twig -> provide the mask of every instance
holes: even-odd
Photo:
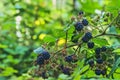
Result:
[[[111,26],[114,22],[119,16],[120,14],[118,14],[112,21],[105,29],[102,33],[103,34],[105,34],[108,28],[111,27]]]

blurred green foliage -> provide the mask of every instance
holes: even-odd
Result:
[[[98,13],[99,15],[99,11],[107,12],[111,12],[115,17],[120,9],[120,0],[114,1],[116,0],[0,0],[0,80],[4,80],[8,79],[13,80],[27,80],[29,79],[40,80],[43,78],[34,78],[28,74],[30,69],[33,69],[34,67],[32,63],[35,60],[36,56],[33,52],[34,49],[42,45],[46,45],[47,43],[48,47],[54,48],[52,46],[54,45],[57,40],[65,38],[65,34],[64,30],[66,25],[69,23],[72,16],[77,14],[80,10],[82,10],[86,13],[85,16],[91,23],[89,24],[92,24],[92,20]],[[100,46],[103,45],[107,45],[109,44],[114,47],[120,46],[120,41],[117,39],[112,40],[108,39],[101,38],[97,38],[93,40],[93,41]],[[73,75],[75,75],[75,80],[78,80],[87,76],[91,76],[96,75],[91,71],[89,71],[89,74],[85,74],[84,76],[79,75],[80,72],[85,70],[88,66],[85,67],[85,68],[80,71],[78,66],[75,71]],[[120,34],[119,26],[117,24],[115,29],[111,29],[110,33],[118,33]],[[69,77],[65,75],[61,74],[59,77],[59,80],[64,80],[68,78],[69,80]],[[70,39],[72,35],[72,30],[74,29],[70,29],[68,38]],[[115,52],[117,52],[120,56],[120,49],[116,49]],[[93,31],[93,35],[96,35],[96,31],[97,30]],[[117,74],[113,77],[120,78]],[[78,63],[80,66],[84,63],[80,62]],[[92,25],[98,25],[98,23],[94,24]],[[102,24],[105,21],[101,21]],[[53,51],[55,50],[50,50]],[[120,72],[120,67],[119,70]]]

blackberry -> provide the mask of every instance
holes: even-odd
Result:
[[[106,75],[106,69],[104,70],[102,70],[101,73],[102,75]]]
[[[84,14],[84,12],[82,11],[80,11],[79,14],[80,15]]]
[[[89,40],[90,39],[92,38],[92,34],[90,32],[86,32],[88,33],[85,33],[85,38],[86,36]]]
[[[62,70],[64,74],[69,75],[70,75],[70,69],[69,68],[65,68]]]
[[[108,49],[104,46],[102,46],[101,51],[103,51],[103,52],[107,50]]]
[[[43,58],[46,60],[48,60],[50,58],[50,54],[46,51],[45,50],[42,54]]]
[[[46,78],[46,74],[47,73],[43,72],[42,71],[41,76],[44,80]]]
[[[90,49],[94,47],[94,42],[88,42],[87,45],[89,49],[90,47]]]
[[[83,25],[79,22],[78,21],[75,25],[75,29],[78,31],[81,31],[83,29]]]
[[[40,65],[44,64],[44,60],[43,56],[39,56],[37,59],[37,61],[36,61],[38,65]]]
[[[101,74],[101,70],[97,69],[96,68],[95,73],[96,75],[100,75]]]
[[[67,62],[72,62],[73,59],[72,56],[66,56],[65,59]]]
[[[88,25],[88,21],[85,19],[83,19],[82,22],[83,25],[86,26]]]
[[[86,43],[87,42],[90,40],[88,38],[84,36],[82,39],[82,41]]]
[[[100,58],[95,61],[99,64],[102,64],[103,62],[104,61]]]
[[[100,54],[101,50],[101,48],[96,48],[95,51],[96,54]]]
[[[89,32],[85,33],[85,34],[82,39],[83,42],[87,42],[92,38],[92,34]]]
[[[91,60],[87,63],[91,66],[89,67],[93,67],[94,63],[94,62],[95,61]]]

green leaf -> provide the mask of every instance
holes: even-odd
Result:
[[[56,39],[53,37],[49,35],[47,35],[46,37],[45,35],[44,41],[47,42],[54,42]]]
[[[100,38],[95,38],[91,40],[93,41],[93,42],[100,46],[107,45],[108,45],[108,41],[106,39]]]
[[[69,75],[62,74],[60,74],[58,80],[64,80],[69,77],[67,76]]]
[[[120,49],[115,49],[113,52],[120,54]]]
[[[118,58],[116,62],[114,64],[108,76],[109,78],[111,76],[118,67],[118,66],[120,63],[120,58]]]

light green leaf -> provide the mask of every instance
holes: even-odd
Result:
[[[108,41],[106,39],[100,38],[95,38],[91,40],[93,41],[93,42],[100,46],[107,45],[108,45]]]
[[[109,78],[111,76],[118,67],[118,66],[120,63],[120,58],[118,58],[116,62],[114,64],[108,76]]]

